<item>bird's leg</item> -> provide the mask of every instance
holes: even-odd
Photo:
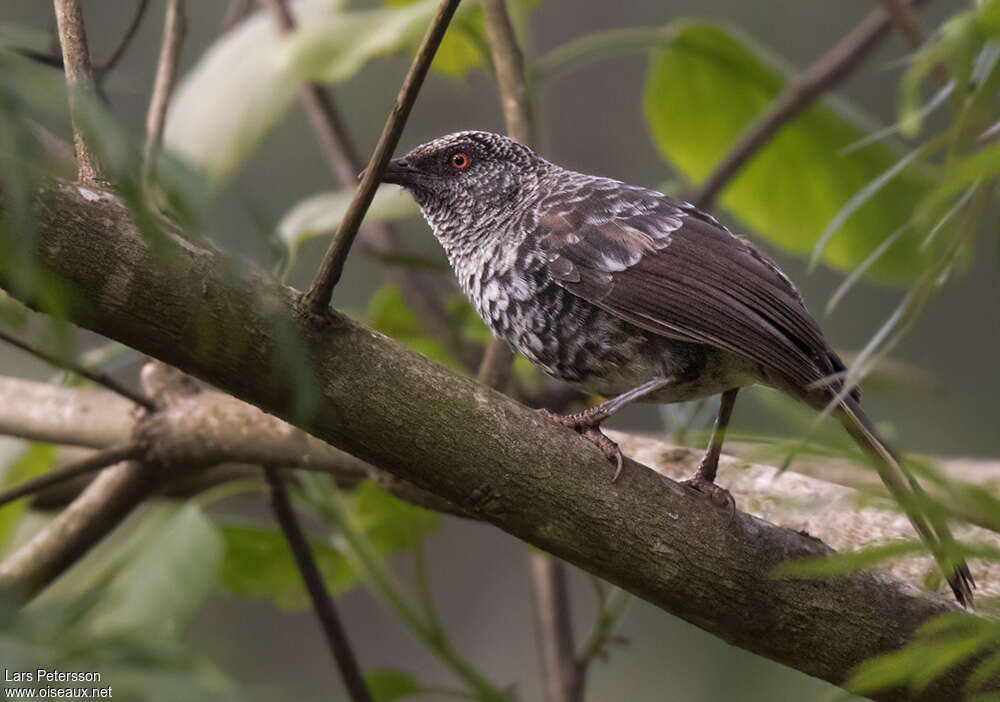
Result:
[[[684,483],[707,495],[719,506],[728,508],[731,512],[735,510],[735,503],[729,492],[715,483],[719,460],[726,432],[732,413],[739,388],[733,388],[722,393],[718,416],[714,427],[709,446],[694,476]]]
[[[538,410],[545,416],[563,425],[573,429],[595,444],[616,467],[612,480],[614,483],[618,478],[623,468],[623,457],[618,445],[604,434],[600,428],[601,423],[628,404],[660,389],[673,382],[665,378],[655,378],[611,399],[582,411],[568,414],[558,414],[544,409]]]

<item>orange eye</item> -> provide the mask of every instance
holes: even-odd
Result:
[[[470,163],[470,158],[464,153],[459,152],[452,155],[450,161],[452,166],[456,169],[465,169]]]

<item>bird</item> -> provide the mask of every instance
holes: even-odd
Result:
[[[622,469],[622,451],[599,427],[609,417],[631,402],[675,403],[721,394],[720,407],[707,451],[688,485],[721,505],[734,505],[727,491],[714,483],[724,438],[739,389],[756,383],[772,387],[821,412],[828,408],[873,463],[936,560],[961,605],[972,608],[974,581],[966,563],[955,556],[954,540],[943,518],[920,508],[927,495],[861,408],[859,389],[844,387],[845,364],[828,344],[794,284],[765,253],[695,206],[643,187],[559,167],[515,140],[487,131],[463,131],[436,138],[389,162],[382,179],[409,191],[445,252],[462,290],[491,331],[547,374],[582,391],[610,399],[577,413],[544,415],[583,434],[614,463],[614,481]]]

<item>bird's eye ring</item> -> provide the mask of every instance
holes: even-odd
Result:
[[[450,158],[450,162],[453,168],[460,170],[467,168],[471,161],[467,154],[461,152],[453,154]]]

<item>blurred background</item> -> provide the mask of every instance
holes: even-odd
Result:
[[[899,367],[864,386],[867,409],[904,450],[940,456],[1000,456],[1000,374],[995,367],[1000,340],[1000,296],[996,220],[988,215],[964,270],[936,292],[891,355]],[[542,698],[533,628],[527,546],[490,527],[447,517],[425,543],[430,575],[442,622],[458,648],[499,686],[515,686],[524,701]],[[784,702],[838,698],[836,688],[730,646],[642,602],[632,600],[618,629],[623,641],[592,667],[588,697],[593,700],[732,700]],[[642,94],[651,72],[648,53],[622,52],[561,72],[538,86],[536,110],[540,152],[565,167],[685,194],[685,174],[671,169],[648,122]],[[878,4],[869,0],[770,0],[672,0],[665,2],[578,0],[541,0],[523,20],[528,62],[573,39],[614,27],[661,27],[682,18],[705,19],[736,28],[740,36],[765,48],[775,62],[800,69],[809,65]],[[216,590],[201,606],[182,635],[185,644],[238,684],[248,699],[345,699],[312,613],[279,609],[266,599],[237,598]],[[266,137],[213,202],[207,229],[227,248],[269,266],[274,252],[273,232],[289,210],[309,196],[337,189],[297,103]],[[823,309],[846,273],[822,265],[809,273],[806,252],[817,234],[795,254],[779,248],[724,207],[725,199],[713,208],[720,218],[767,249],[799,287],[834,347],[849,353],[863,348],[899,305],[906,288],[862,279],[828,316]],[[431,73],[402,136],[401,152],[441,134],[464,129],[504,130],[493,77],[479,66],[459,76]],[[423,684],[446,686],[449,673],[370,592],[356,586],[339,599],[347,628],[364,667],[401,669],[417,674]],[[370,154],[411,57],[404,51],[372,60],[331,89],[360,154]],[[103,86],[113,112],[129,129],[141,133],[159,46],[164,3],[154,0],[132,46]],[[877,125],[891,125],[899,118],[898,84],[910,46],[894,34],[836,92]],[[793,436],[808,425],[807,417],[767,390],[752,390],[737,406],[733,426],[746,434]],[[372,297],[386,280],[384,266],[355,248],[334,304],[364,320]],[[134,0],[85,2],[91,51],[98,62],[116,45],[135,12]],[[188,32],[181,59],[181,76],[192,70],[219,36],[227,2],[188,2]],[[0,8],[0,23],[48,31],[55,26],[51,4],[37,0],[6,0]],[[409,251],[444,264],[443,255],[423,221],[412,216],[399,222]],[[589,579],[573,570],[571,589],[578,636],[583,638],[593,621],[594,599]],[[306,287],[329,239],[317,237],[303,243],[287,280],[296,287]],[[656,407],[632,407],[613,426],[662,433],[672,430],[669,416]],[[0,345],[0,368],[4,374],[45,379],[52,370]],[[968,4],[954,0],[935,0],[920,12],[929,30]],[[267,519],[258,496],[227,502],[229,511]],[[391,561],[406,577],[410,560],[401,554]],[[685,111],[685,95],[670,93],[677,111]],[[693,121],[705,96],[690,96]],[[776,186],[767,196],[780,200],[784,190]],[[376,4],[353,1],[350,6],[364,9]],[[810,172],[794,172],[792,178],[810,179]],[[84,349],[99,341],[83,335]],[[877,242],[889,232],[871,232]]]

